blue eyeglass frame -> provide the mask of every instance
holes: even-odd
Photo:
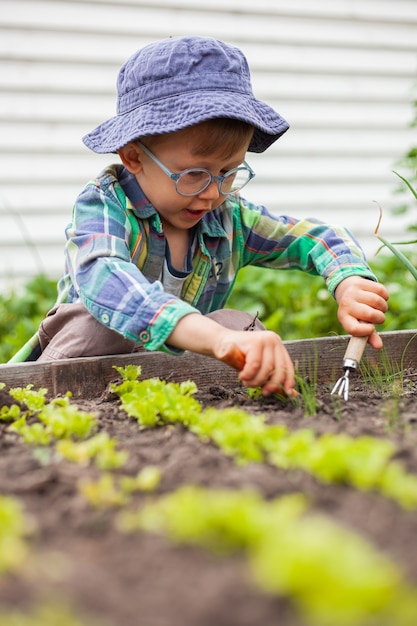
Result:
[[[210,171],[204,168],[189,168],[178,173],[173,173],[144,145],[138,140],[136,142],[139,147],[159,166],[162,171],[174,181],[176,191],[180,196],[189,197],[198,195],[206,190],[211,185],[213,181],[217,181],[219,193],[223,195],[234,195],[237,193],[253,179],[256,175],[250,166],[244,160],[243,163],[244,167],[249,173],[249,178],[245,184],[235,191],[224,194],[221,190],[222,183],[230,174],[236,171],[237,172],[244,168],[240,167],[234,168],[222,175],[217,176],[212,175]],[[207,185],[197,192],[191,194],[187,194],[179,192],[177,186],[181,176],[193,170],[205,171],[210,177]]]

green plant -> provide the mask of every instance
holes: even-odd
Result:
[[[122,511],[117,518],[117,527],[126,533],[140,530],[167,535],[172,541],[204,547],[220,556],[243,552],[248,556],[253,579],[265,592],[288,597],[301,614],[303,623],[318,626],[357,626],[367,624],[411,626],[407,611],[417,611],[414,589],[407,586],[399,569],[358,535],[337,525],[324,516],[307,513],[308,502],[300,493],[266,501],[255,491],[208,490],[192,486],[187,486],[149,503],[137,512]]]
[[[123,506],[129,502],[129,496],[125,493],[117,486],[115,477],[111,474],[107,473],[101,475],[97,480],[86,479],[79,482],[78,489],[83,496],[94,508],[106,508]]]
[[[95,416],[81,410],[75,405],[70,404],[71,393],[67,393],[64,397],[56,398],[47,403],[46,399],[47,389],[43,388],[34,391],[32,384],[26,387],[10,389],[9,393],[21,406],[14,405],[5,408],[1,415],[2,419],[9,420],[14,419],[13,423],[9,426],[9,430],[20,435],[28,445],[48,446],[54,439],[72,438],[77,439],[84,439],[91,435],[96,429],[97,425]],[[29,418],[38,420],[28,424],[27,418]]]
[[[116,448],[117,444],[117,440],[109,437],[108,433],[101,432],[83,441],[74,441],[67,439],[58,441],[55,448],[57,453],[64,458],[72,462],[82,465],[87,466],[93,461],[99,469],[106,470],[110,470],[122,467],[126,462],[128,458],[128,453],[122,450],[118,451]]]
[[[91,616],[85,617],[81,617],[75,614],[74,610],[65,606],[59,605],[54,602],[45,602],[30,611],[26,612],[18,608],[11,608],[8,610],[3,607],[0,611],[0,626],[88,626],[105,626],[100,620],[100,622]],[[109,626],[107,620],[105,625]]]
[[[9,389],[9,393],[20,405],[15,404],[9,407],[2,407],[0,418],[4,421],[12,421],[7,430],[17,433],[28,445],[36,446],[36,456],[44,462],[50,461],[51,455],[42,451],[42,447],[54,444],[56,452],[62,457],[79,464],[86,465],[93,461],[98,468],[106,470],[118,468],[124,465],[128,457],[127,452],[116,450],[117,441],[113,439],[105,432],[94,434],[97,429],[97,420],[94,414],[80,410],[78,406],[70,403],[71,395],[69,391],[65,396],[53,398],[50,402],[46,401],[47,389],[42,388],[34,390],[32,384],[26,387]]]
[[[39,274],[25,284],[21,291],[13,291],[8,294],[0,295],[0,363],[6,363],[16,351],[17,352],[36,331],[40,323],[48,311],[53,305],[57,296],[56,283],[43,274]]]
[[[188,396],[190,388],[194,393],[195,385],[170,383],[156,379],[133,381],[131,368],[120,385],[114,384],[111,389],[120,396],[123,409],[127,407],[130,416],[136,418],[142,426],[155,426],[166,423],[181,423],[204,441],[212,441],[239,464],[251,462],[268,462],[282,469],[303,469],[324,482],[346,483],[360,489],[381,491],[405,507],[413,509],[417,507],[417,476],[407,474],[405,470],[396,466],[395,473],[391,473],[390,460],[397,450],[390,440],[364,436],[355,438],[342,434],[325,434],[318,437],[312,429],[302,429],[291,432],[284,426],[266,424],[262,416],[252,415],[241,409],[231,408],[219,410],[212,407],[203,410],[199,402]],[[155,407],[159,407],[157,414],[152,413],[153,419],[149,421],[148,403],[152,404],[151,411]],[[187,402],[184,406],[181,400],[182,388]],[[167,396],[173,400],[165,411]],[[118,368],[119,373],[124,377],[123,368]],[[150,394],[146,392],[149,383]],[[386,485],[388,480],[389,490]]]
[[[47,432],[57,439],[61,439],[72,438],[78,440],[82,440],[91,436],[97,428],[97,420],[95,415],[81,410],[75,405],[70,404],[69,396],[61,398],[56,398],[44,406],[37,416],[40,421],[45,425]]]
[[[109,473],[102,474],[97,480],[84,480],[80,482],[79,489],[82,494],[90,504],[97,508],[118,507],[123,506],[129,502],[131,494],[135,492],[140,491],[149,493],[154,491],[158,486],[161,479],[161,473],[158,467],[152,466],[146,466],[135,476],[121,476],[117,477]]]
[[[14,570],[21,566],[27,554],[27,547],[24,538],[28,528],[29,520],[25,518],[20,502],[13,497],[0,495],[0,573],[2,573]]]
[[[44,425],[38,422],[28,424],[25,415],[16,420],[9,426],[8,430],[19,435],[27,445],[40,446],[48,446],[52,441],[52,436]]]
[[[139,381],[134,378],[141,375],[141,367],[130,366],[126,369],[116,366],[115,368],[123,378],[123,383],[110,385],[111,390],[121,398],[123,408],[129,416],[135,417],[142,426],[148,427],[163,423],[167,421],[173,423],[177,421],[186,422],[192,420],[194,415],[200,411],[200,405],[192,396],[198,391],[194,381],[185,381],[179,384],[175,383],[166,383],[166,381],[155,378]]]
[[[375,230],[375,234],[382,244],[390,250],[411,274],[416,281],[417,279],[417,269],[415,263],[411,260],[400,250],[398,246],[403,245],[416,244],[417,240],[393,243],[390,242],[379,233],[382,217],[382,210],[380,206],[380,216]],[[417,192],[409,181],[398,173],[394,172],[404,183],[411,192],[415,199],[417,200]]]
[[[290,403],[303,409],[305,417],[311,417],[316,415],[319,405],[317,397],[318,379],[318,365],[317,354],[315,354],[313,362],[310,366],[310,374],[305,377],[299,375],[296,370],[296,387],[297,395],[293,397],[288,397],[278,393],[273,396],[282,403]],[[245,389],[245,393],[254,400],[262,399],[262,387],[251,387]]]
[[[329,293],[322,278],[317,276],[311,276],[297,270],[289,270],[281,271],[249,266],[240,271],[232,294],[229,299],[228,306],[252,313],[259,312],[259,318],[268,329],[273,330],[279,334],[285,339],[297,339],[328,335],[332,332],[338,334],[344,331],[337,320],[336,312],[337,308],[334,300]]]
[[[41,410],[45,406],[46,402],[47,389],[43,388],[33,389],[33,384],[28,384],[25,388],[19,387],[13,388],[8,391],[11,397],[21,404],[23,404],[32,412],[36,412]]]
[[[382,348],[380,352],[378,362],[370,363],[365,359],[359,363],[359,371],[362,379],[368,388],[374,390],[378,395],[385,396],[398,396],[403,392],[404,386],[404,377],[403,358],[400,364],[391,358],[385,348]]]

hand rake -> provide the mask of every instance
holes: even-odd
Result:
[[[356,337],[352,336],[350,339],[345,353],[343,362],[344,374],[336,383],[332,389],[331,394],[335,394],[336,393],[347,401],[349,397],[349,373],[354,370],[356,370],[358,366],[366,346],[368,340],[368,336],[360,337]]]

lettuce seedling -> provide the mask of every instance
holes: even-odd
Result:
[[[86,440],[77,442],[68,439],[58,441],[56,445],[56,452],[64,458],[72,462],[82,465],[87,466],[93,461],[99,469],[108,470],[120,468],[125,464],[128,458],[128,453],[125,451],[116,451],[117,440],[110,438],[107,432],[101,432]]]
[[[6,572],[18,569],[25,559],[27,552],[26,544],[24,540],[24,536],[27,531],[29,520],[25,518],[22,507],[19,501],[13,497],[0,495],[0,573]]]
[[[46,402],[47,388],[40,388],[36,390],[33,389],[33,385],[30,384],[23,388],[19,387],[10,389],[9,394],[16,400],[22,404],[26,405],[29,410],[33,413],[38,411],[44,407]]]
[[[14,432],[20,436],[27,445],[46,446],[50,444],[52,440],[52,437],[45,426],[39,422],[35,422],[31,424],[27,424],[26,417],[23,416],[11,424],[8,428],[9,432]]]
[[[266,502],[256,490],[235,491],[227,490],[208,490],[195,486],[187,485],[172,493],[165,495],[156,501],[150,502],[137,512],[123,511],[117,519],[118,528],[126,532],[132,532],[139,529],[167,534],[172,540],[192,544],[201,545],[218,554],[229,554],[252,547],[261,542],[268,531],[280,533],[288,524],[293,522],[307,507],[307,499],[301,494],[292,494],[270,503]]]
[[[19,406],[15,404],[10,405],[12,406],[2,406],[0,410],[0,421],[14,421],[20,418],[21,414],[21,410]]]
[[[127,377],[120,385],[112,384],[110,388],[112,392],[120,396],[123,409],[131,417],[136,418],[142,427],[153,427],[167,423],[183,423],[188,424],[196,420],[201,411],[201,405],[192,396],[198,389],[193,381],[187,381],[180,383],[168,383],[157,378],[152,378],[140,381],[132,380],[133,371],[131,367],[125,375],[124,368],[117,368],[122,375]]]
[[[152,492],[156,490],[161,480],[162,476],[161,470],[156,466],[150,465],[145,467],[135,476],[124,476],[120,477],[120,487],[124,493],[131,493],[137,491],[148,492]]]
[[[326,434],[318,437],[312,429],[302,429],[290,432],[283,426],[267,425],[263,416],[254,416],[241,409],[233,408],[218,410],[212,407],[202,410],[200,404],[187,394],[193,394],[196,388],[192,382],[186,389],[180,385],[154,379],[139,381],[130,380],[131,372],[128,379],[118,386],[114,386],[113,390],[120,395],[122,406],[129,415],[136,417],[142,426],[178,422],[187,427],[203,441],[212,441],[239,464],[251,462],[269,462],[282,469],[303,469],[322,481],[349,484],[363,490],[377,490],[394,499],[401,505],[406,502],[408,507],[417,505],[416,482],[404,472],[387,471],[396,449],[392,441],[371,437],[350,437],[345,434]]]
[[[68,398],[52,400],[49,404],[45,405],[38,415],[39,420],[43,422],[47,428],[48,432],[57,439],[72,438],[79,440],[85,439],[91,435],[97,428],[97,421],[95,415],[82,411],[75,405],[71,405]]]
[[[115,477],[111,474],[107,473],[102,475],[96,480],[90,480],[86,479],[79,482],[78,489],[83,496],[94,508],[107,508],[120,507],[126,505],[129,501],[129,496],[125,493],[117,486]]]
[[[98,508],[119,507],[126,505],[131,500],[131,494],[138,491],[147,492],[153,492],[157,487],[161,478],[161,473],[158,467],[152,466],[147,466],[140,471],[136,476],[123,476],[117,477],[109,473],[102,474],[97,480],[84,480],[79,483],[79,491],[87,500],[91,505]]]

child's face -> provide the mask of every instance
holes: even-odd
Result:
[[[225,200],[225,195],[220,193],[217,182],[213,181],[209,187],[195,196],[182,196],[177,193],[174,181],[136,144],[140,166],[140,170],[136,172],[137,179],[143,191],[160,215],[163,224],[177,230],[184,230],[189,229],[196,225],[205,214],[217,208]],[[178,173],[189,168],[205,168],[214,176],[222,175],[232,169],[241,165],[244,160],[250,140],[250,135],[240,147],[227,156],[222,155],[221,149],[213,153],[201,155],[198,154],[197,146],[201,146],[201,134],[196,140],[196,129],[184,129],[174,134],[153,138],[151,142],[147,142],[147,146],[163,165],[167,167],[171,172]]]

